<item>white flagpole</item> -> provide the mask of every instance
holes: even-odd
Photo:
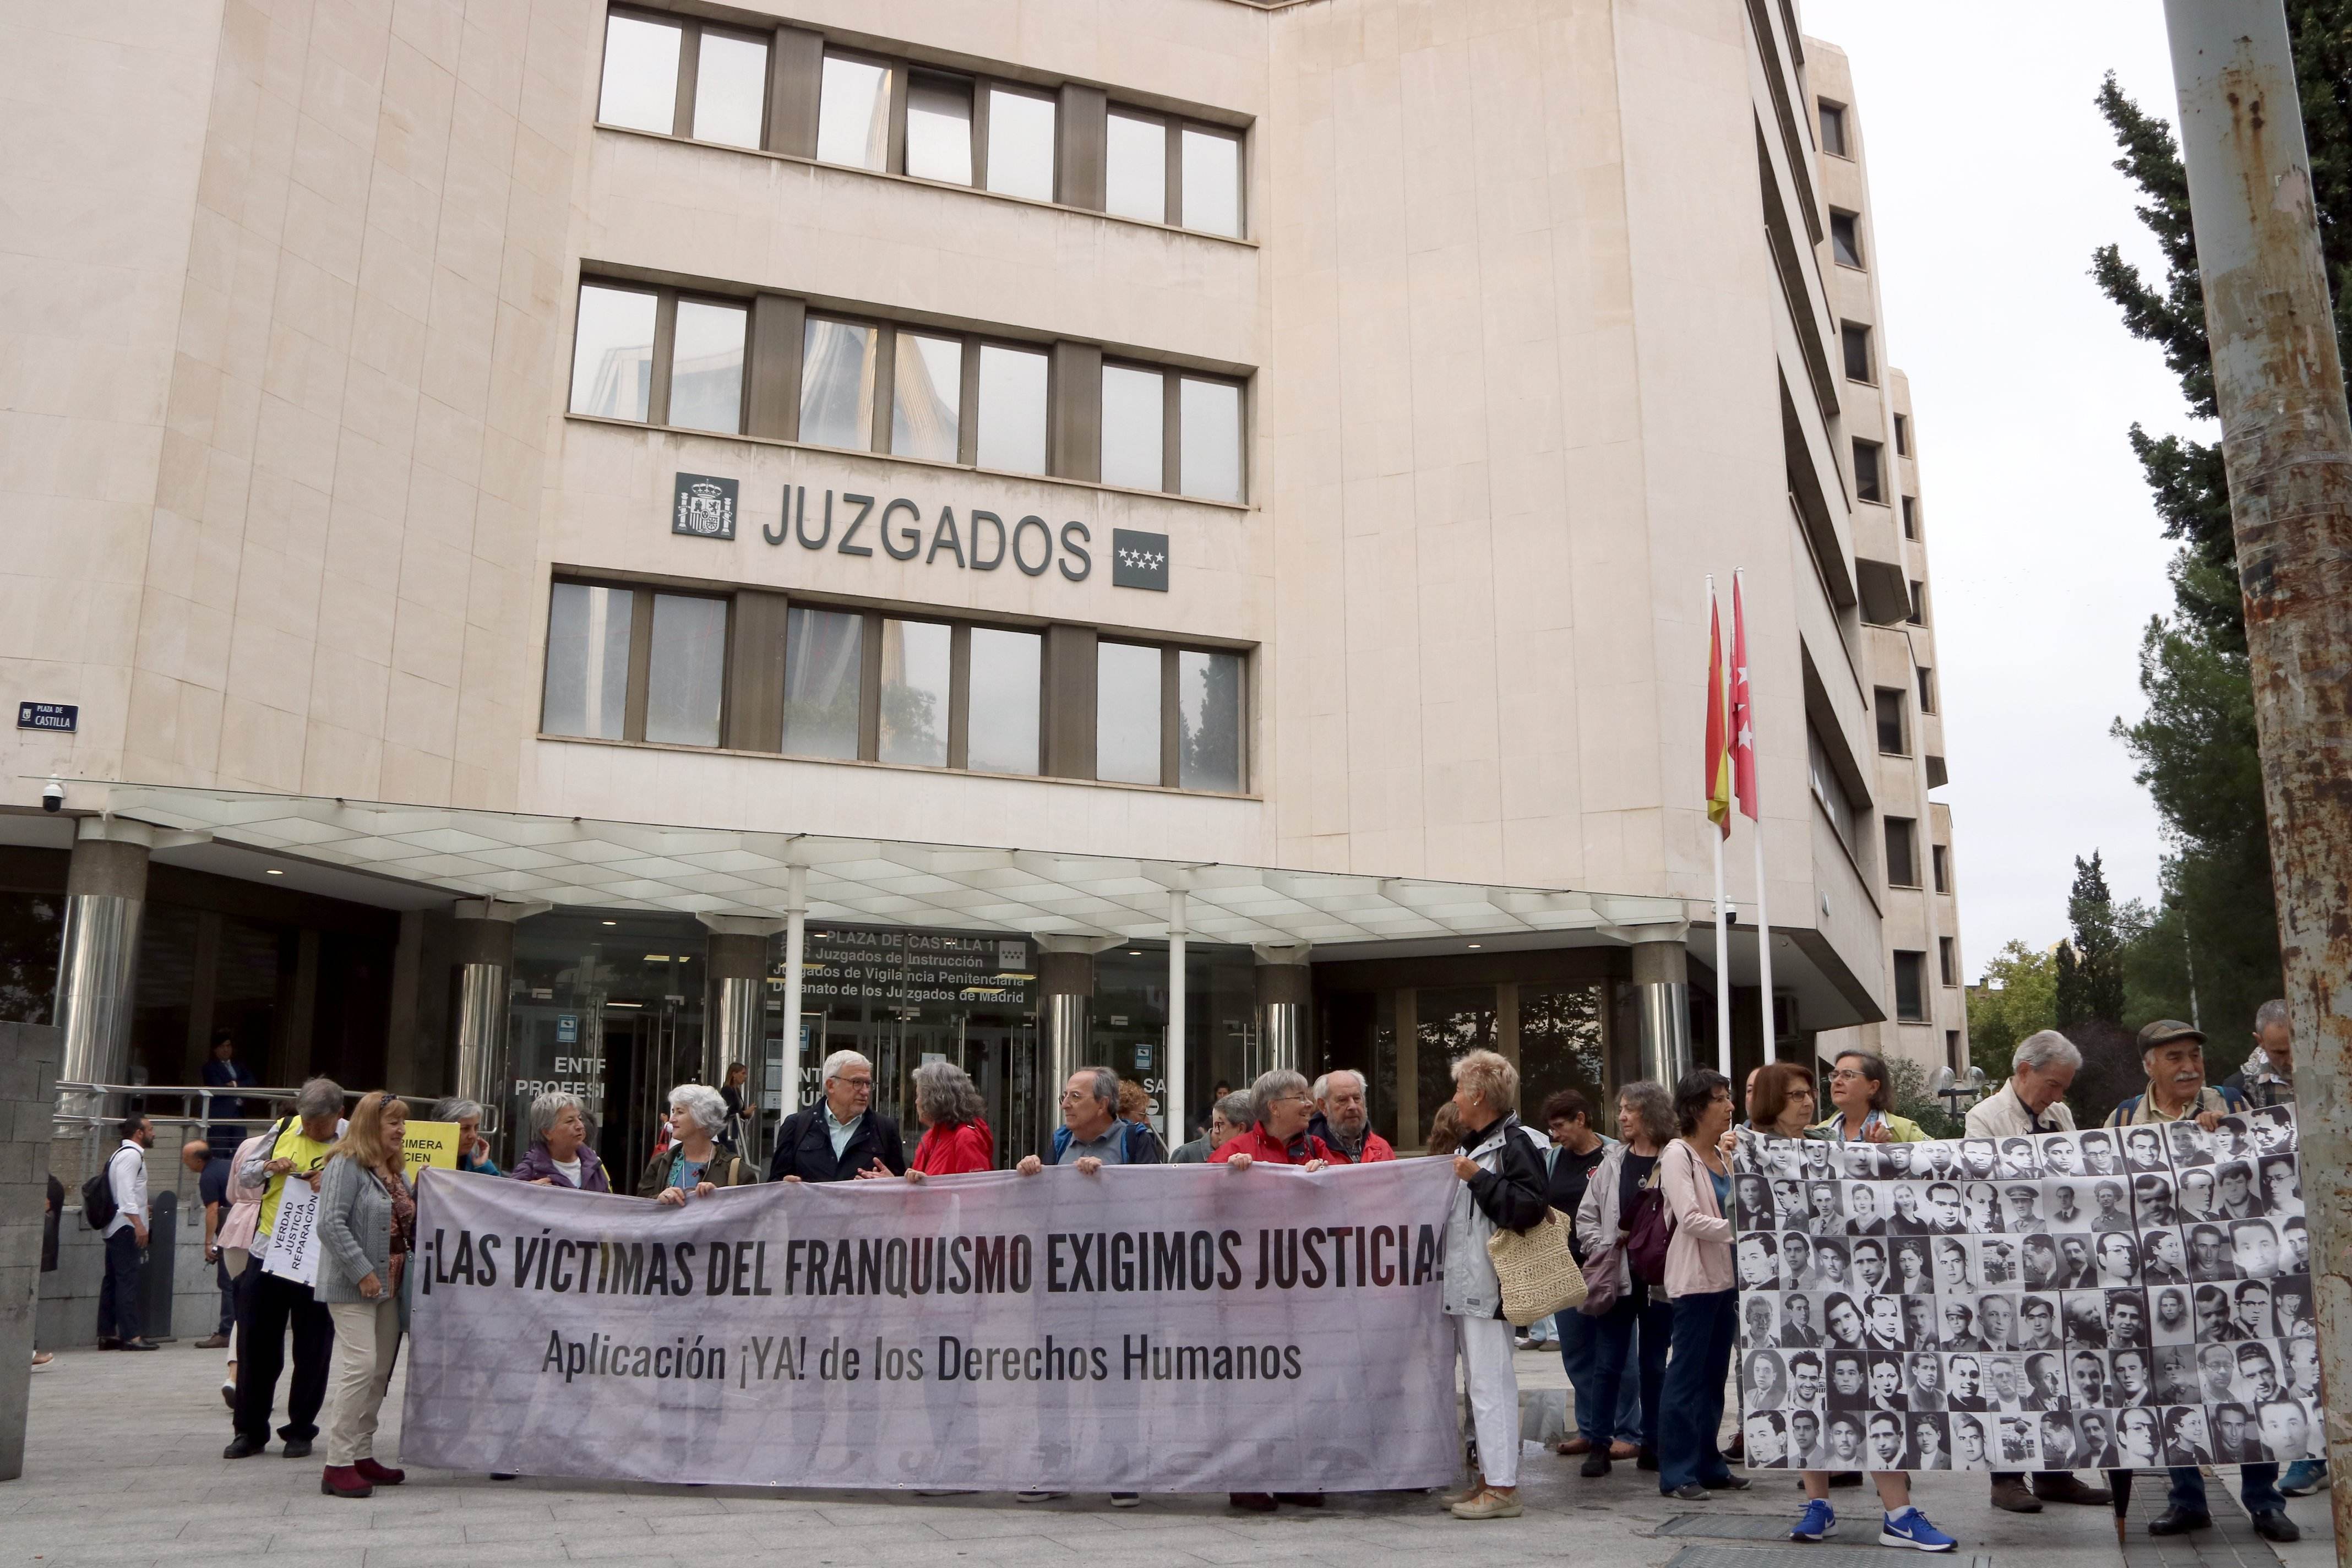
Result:
[[[1727,963],[1729,912],[1726,893],[1723,848],[1725,832],[1710,820],[1706,826],[1712,839],[1715,879],[1716,942],[1715,963],[1717,999],[1716,1023],[1718,1070],[1728,1079],[1732,1073],[1730,984]],[[1706,579],[1712,636],[1728,670],[1729,646],[1723,641],[1718,606],[1711,573]],[[1723,704],[1727,760],[1730,743],[1727,680],[1721,689],[1709,694],[1710,704],[1719,701]],[[1743,1103],[1735,1087],[1732,1102],[1736,1108]],[[1734,809],[1727,801],[1727,812]]]
[[[1768,1063],[1778,1058],[1766,877],[1764,832],[1759,804],[1753,831],[1756,879],[1756,919],[1758,929],[1759,984],[1762,1016],[1762,1059]],[[1735,572],[1735,582],[1744,589],[1744,570]],[[1760,796],[1760,755],[1754,760]],[[1748,682],[1752,713],[1753,677],[1751,668]],[[1757,749],[1755,737],[1751,736],[1751,750]],[[1744,593],[1739,595],[1744,609]]]

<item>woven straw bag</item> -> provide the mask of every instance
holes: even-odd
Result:
[[[1588,1287],[1568,1243],[1572,1228],[1570,1218],[1556,1209],[1549,1209],[1542,1222],[1523,1234],[1498,1228],[1486,1244],[1499,1281],[1505,1318],[1522,1328],[1561,1310],[1580,1307],[1587,1298]]]

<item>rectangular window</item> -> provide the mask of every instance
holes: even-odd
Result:
[[[1884,754],[1908,755],[1908,751],[1903,691],[1899,689],[1877,688],[1874,691],[1874,705],[1878,748]]]
[[[741,307],[681,300],[677,303],[667,424],[674,426],[733,434],[740,432],[748,310]]]
[[[1810,790],[1829,817],[1834,831],[1851,853],[1855,842],[1855,814],[1852,800],[1832,761],[1826,744],[1809,721],[1807,727]]]
[[[1920,710],[1924,713],[1933,713],[1936,710],[1935,704],[1932,669],[1922,666],[1916,671]]]
[[[1113,111],[1108,118],[1106,157],[1106,211],[1114,215],[1160,223],[1168,222],[1167,179],[1167,127],[1163,122]]]
[[[1205,499],[1238,502],[1244,499],[1241,396],[1238,384],[1185,377],[1180,386],[1180,481],[1175,488],[1182,494]]]
[[[824,59],[820,90],[817,158],[823,162],[877,171],[887,167],[889,134],[889,68],[879,64],[827,53]]]
[[[972,184],[972,83],[966,79],[915,73],[908,81],[904,172],[911,176],[968,185]]]
[[[901,330],[895,334],[891,452],[896,455],[952,462],[958,460],[963,346],[960,340],[929,337]]]
[[[885,618],[881,623],[881,675],[877,757],[882,762],[939,767],[948,765],[952,629],[945,624]]]
[[[603,80],[597,114],[600,122],[667,134],[674,131],[682,37],[680,26],[614,13],[608,15]]]
[[[1900,499],[1904,538],[1916,541],[1919,537],[1916,514],[1916,498],[1906,495]]]
[[[1155,784],[1163,783],[1161,721],[1161,650],[1156,647],[1103,641],[1097,647],[1096,777],[1100,780]]]
[[[725,671],[728,604],[719,598],[656,593],[654,597],[644,737],[648,741],[695,746],[716,746],[719,741]]]
[[[1885,496],[1882,475],[1882,447],[1878,443],[1857,439],[1853,444],[1857,500],[1884,505]]]
[[[1863,264],[1858,231],[1858,217],[1854,213],[1832,211],[1831,216],[1831,237],[1834,259],[1840,264],[1859,268]]]
[[[655,337],[659,301],[656,294],[583,283],[580,289],[571,405],[572,412],[640,421],[649,419]]]
[[[1013,472],[1041,474],[1046,472],[1048,360],[1045,353],[986,343],[980,350],[977,459],[979,467]]]
[[[1871,353],[1871,332],[1867,326],[1845,321],[1841,330],[1845,377],[1850,380],[1865,384],[1874,382]]]
[[[872,447],[877,333],[874,327],[812,317],[805,323],[799,439],[813,444],[865,450]]]
[[[1235,237],[1242,233],[1241,186],[1241,142],[1237,136],[1188,125],[1181,132],[1181,174],[1182,227]]]
[[[1886,881],[1890,887],[1916,887],[1918,882],[1916,849],[1916,819],[1890,816],[1884,818],[1884,827],[1886,856]]]
[[[864,616],[852,613],[793,606],[787,610],[785,683],[782,750],[791,755],[854,760],[859,753]]]
[[[1945,987],[1956,987],[1958,984],[1958,967],[1955,939],[1948,936],[1938,938],[1939,968],[1941,983]]]
[[[612,740],[624,739],[635,595],[630,590],[561,583],[552,585],[541,728],[546,733]]]
[[[1107,363],[1102,370],[1101,405],[1101,480],[1108,484],[1156,490],[1165,488],[1164,440],[1165,378],[1160,372]]]
[[[1910,606],[1906,619],[1910,625],[1925,625],[1927,620],[1926,591],[1924,583],[1915,580],[1909,583],[1910,597]]]
[[[1910,450],[1909,440],[1909,420],[1906,415],[1898,413],[1894,416],[1895,445],[1898,455],[1908,455]]]
[[[968,765],[973,771],[1034,775],[1040,769],[1040,758],[1043,637],[1036,633],[977,626],[971,629]]]
[[[1236,654],[1187,650],[1179,653],[1179,784],[1183,788],[1236,793],[1243,789],[1244,690],[1244,659]]]
[[[1896,1013],[1897,1020],[1903,1022],[1928,1022],[1925,994],[1925,952],[1896,951],[1894,954]]]
[[[1934,890],[1940,894],[1947,894],[1950,891],[1948,874],[1948,847],[1943,845],[1933,845],[1931,850]]]
[[[1844,107],[1823,100],[1818,106],[1820,118],[1822,148],[1824,153],[1842,157],[1850,157],[1846,134],[1845,111]]]
[[[1050,203],[1055,195],[1056,105],[1053,99],[999,87],[990,89],[987,139],[987,185],[990,190]]]
[[[768,79],[768,47],[765,41],[706,30],[701,34],[694,87],[692,134],[698,140],[757,150],[763,142]]]

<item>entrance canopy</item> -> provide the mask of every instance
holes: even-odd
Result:
[[[1312,944],[1318,949],[1494,938],[1498,945],[1658,940],[1693,917],[1685,900],[1018,849],[666,826],[173,787],[107,785],[107,813],[289,861],[359,872],[467,899],[699,915],[772,915],[784,909],[795,867],[804,878],[813,919],[1105,939],[1155,939],[1169,930],[1171,891],[1186,893],[1185,926],[1196,938],[1237,944]]]

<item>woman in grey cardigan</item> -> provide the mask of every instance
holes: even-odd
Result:
[[[415,1202],[404,1176],[404,1104],[385,1091],[362,1096],[324,1165],[316,1226],[319,1260],[314,1294],[328,1307],[335,1327],[322,1493],[364,1499],[376,1485],[398,1485],[404,1472],[377,1463],[373,1442],[407,1312],[402,1277],[414,1242]]]

